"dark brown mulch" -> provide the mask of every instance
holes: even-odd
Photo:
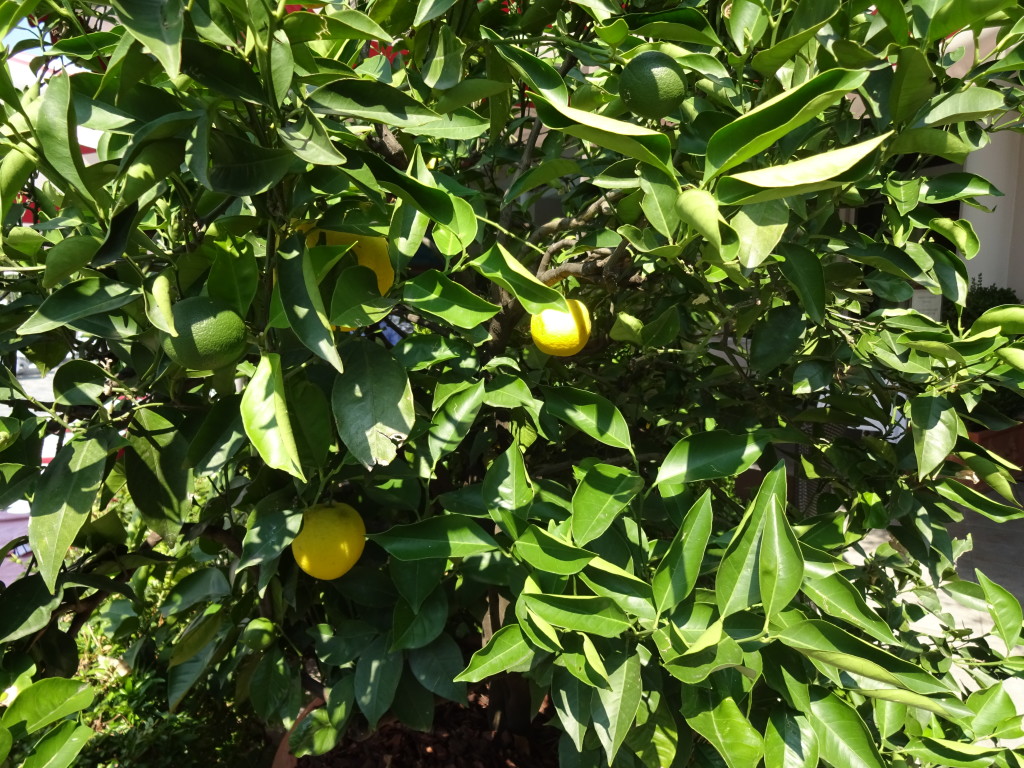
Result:
[[[433,729],[429,734],[413,730],[396,721],[384,722],[373,732],[360,739],[349,736],[335,749],[323,756],[301,758],[297,768],[558,768],[557,748],[559,732],[555,728],[535,723],[526,735],[495,733],[491,728],[486,696],[471,694],[467,706],[444,701],[436,706]]]

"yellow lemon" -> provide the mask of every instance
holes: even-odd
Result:
[[[582,302],[574,299],[568,300],[569,311],[547,309],[531,317],[531,335],[536,346],[548,355],[567,357],[577,354],[586,344],[589,338],[591,329],[591,321],[588,309]]]
[[[304,513],[302,529],[291,544],[294,557],[301,569],[315,578],[325,580],[337,579],[350,570],[362,554],[365,543],[365,526],[361,517],[353,507],[342,502],[313,506]]]
[[[356,257],[357,263],[372,270],[377,278],[378,289],[381,295],[386,295],[395,282],[395,273],[388,252],[387,240],[382,237],[367,236],[327,230],[311,229],[307,236],[307,248],[319,244],[334,246],[353,244],[351,250]]]

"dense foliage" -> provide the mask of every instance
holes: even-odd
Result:
[[[117,0],[108,8],[75,0],[0,3],[0,34],[25,21],[37,34],[11,47],[34,58],[40,86],[20,90],[0,71],[0,199],[4,204],[0,369],[0,505],[30,499],[33,570],[0,596],[0,763],[14,741],[40,765],[57,749],[71,761],[91,731],[70,719],[93,699],[77,674],[76,635],[96,608],[118,604],[116,630],[165,672],[171,711],[204,679],[272,727],[290,728],[304,707],[312,712],[290,736],[295,755],[328,750],[352,723],[372,727],[388,713],[422,728],[440,697],[462,701],[469,685],[487,684],[499,727],[521,730],[547,698],[562,731],[562,766],[1017,766],[1020,718],[1002,681],[1020,671],[1021,606],[985,575],[961,581],[953,565],[967,545],[946,531],[967,509],[998,520],[1020,517],[1010,466],[966,436],[1007,421],[981,397],[991,389],[1020,390],[1024,306],[998,306],[963,324],[968,259],[982,247],[970,225],[943,212],[996,190],[959,166],[996,131],[1018,130],[1024,15],[1013,0],[694,0],[690,2],[372,0],[299,9],[252,0]],[[164,354],[175,302],[204,294],[236,310],[249,330],[244,358],[220,371],[187,371]],[[369,538],[359,563],[339,580],[320,582],[299,571],[289,548],[309,507],[337,501],[360,510]],[[649,49],[672,56],[685,76],[683,100],[663,121],[635,117],[617,95],[625,63]],[[579,298],[594,317],[591,340],[575,357],[547,358],[529,342],[529,316]],[[16,351],[55,373],[53,402],[29,397],[11,372]],[[940,296],[955,312],[948,325],[906,307],[916,288]],[[954,626],[949,600],[991,613],[991,636]],[[385,237],[394,285],[354,256]],[[95,164],[84,163],[77,131],[100,131]],[[259,643],[241,632],[257,616],[274,624]],[[984,59],[973,45],[983,28],[997,31]],[[57,440],[56,458],[42,469],[43,444]],[[862,544],[873,529],[888,531],[877,549]]]

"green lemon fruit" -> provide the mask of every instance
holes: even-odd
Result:
[[[178,364],[193,370],[216,370],[234,364],[247,350],[246,327],[241,317],[225,302],[207,297],[192,297],[173,304],[171,312],[177,336],[166,335],[161,343],[165,353]]]
[[[304,513],[302,528],[291,545],[294,557],[301,569],[315,578],[323,580],[337,579],[351,569],[361,555],[365,544],[365,525],[359,513],[352,506],[342,503],[313,506]]]
[[[629,61],[621,73],[619,81],[619,95],[626,107],[634,114],[654,119],[660,119],[675,111],[680,105],[686,93],[685,77],[681,67],[672,57],[659,51],[645,51]]]
[[[274,624],[270,619],[263,617],[258,617],[249,622],[242,631],[239,639],[244,646],[252,650],[264,650],[270,647],[276,636],[276,629]]]

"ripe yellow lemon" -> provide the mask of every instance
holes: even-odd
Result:
[[[656,119],[667,116],[679,107],[686,93],[686,84],[683,70],[673,58],[663,52],[651,50],[641,53],[628,62],[621,73],[619,81],[619,95],[626,107],[636,115]]]
[[[577,354],[587,343],[591,330],[591,321],[588,309],[582,302],[574,299],[568,300],[569,311],[547,309],[531,317],[531,335],[536,346],[548,355],[565,357]]]
[[[301,569],[315,578],[323,580],[337,579],[350,570],[362,554],[365,543],[365,526],[361,517],[353,507],[342,502],[313,506],[304,513],[302,529],[291,544],[294,557]]]
[[[248,347],[245,323],[231,306],[219,300],[202,296],[184,299],[172,305],[171,313],[177,336],[164,336],[162,346],[166,354],[177,363],[191,370],[216,370],[233,364],[243,355]]]
[[[334,246],[353,244],[351,250],[356,257],[357,263],[372,270],[376,275],[379,292],[384,297],[395,283],[395,274],[388,252],[387,240],[382,237],[366,236],[328,230],[312,229],[307,236],[307,248],[319,244]]]

